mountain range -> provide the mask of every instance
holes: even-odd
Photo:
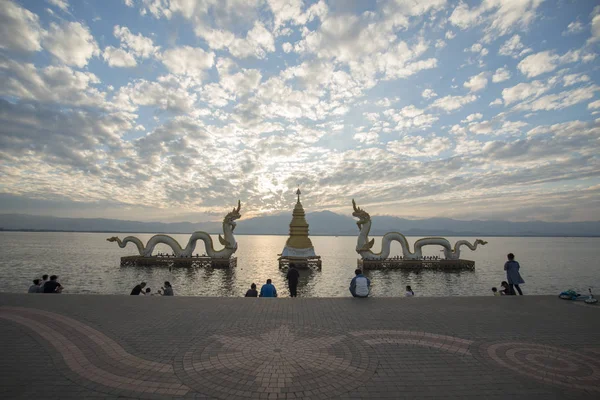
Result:
[[[429,236],[433,235],[446,236],[600,236],[600,221],[580,222],[552,222],[534,221],[522,222],[471,220],[467,221],[444,218],[434,218],[415,220],[389,216],[373,216],[370,235],[381,235],[391,231],[397,231],[409,236]],[[165,233],[189,233],[199,230],[215,234],[223,232],[221,222],[204,222],[200,223],[180,222],[170,223],[133,221],[97,218],[65,218],[19,214],[0,214],[0,230],[53,231],[96,232]],[[357,235],[358,231],[355,220],[350,216],[342,215],[327,211],[306,213],[306,219],[310,226],[310,235]],[[236,234],[266,234],[285,235],[289,233],[290,213],[264,216],[237,221]]]

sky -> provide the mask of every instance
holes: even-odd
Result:
[[[600,220],[600,6],[588,0],[489,0],[477,1],[409,0],[369,1],[353,0],[0,0],[0,213],[113,218],[146,221],[202,221],[219,219],[241,199],[243,218],[292,211],[299,185],[305,210],[351,214],[353,198],[372,215],[392,215],[409,218],[447,217],[456,219],[574,221]]]

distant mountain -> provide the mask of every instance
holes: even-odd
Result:
[[[472,220],[466,221],[443,218],[436,218],[413,220],[390,216],[374,216],[370,235],[382,235],[393,230],[411,236],[430,236],[434,235],[445,236],[600,236],[600,221],[555,223],[538,221],[520,222]],[[200,230],[212,233],[222,233],[222,222],[210,222],[194,223],[184,222],[174,223],[144,222],[97,218],[63,218],[17,214],[0,214],[0,229],[7,230],[75,231],[82,232],[124,232],[147,233],[189,233]],[[341,215],[328,211],[310,213],[306,215],[311,235],[356,235],[358,231],[355,220],[351,216]],[[290,212],[238,221],[235,233],[240,234],[275,234],[284,235],[289,233]]]

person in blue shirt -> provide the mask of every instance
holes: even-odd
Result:
[[[277,292],[275,287],[272,283],[272,279],[267,279],[266,284],[265,284],[261,287],[260,296],[261,297],[277,297]]]
[[[370,290],[370,280],[363,275],[361,269],[355,269],[355,276],[352,280],[349,288],[352,295],[355,297],[365,298],[368,297]]]

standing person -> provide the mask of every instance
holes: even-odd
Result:
[[[364,298],[368,297],[370,290],[370,280],[363,275],[361,269],[355,269],[355,276],[352,280],[349,289],[354,298],[355,297]]]
[[[258,292],[256,288],[257,287],[255,283],[252,283],[250,289],[246,292],[245,297],[258,297]]]
[[[38,289],[38,293],[44,293],[44,286],[45,284],[48,280],[48,275],[46,274],[45,273],[42,277],[42,281],[41,281]]]
[[[159,291],[158,293],[163,295],[164,296],[174,296],[174,294],[172,286],[169,281],[165,281],[164,283],[164,287],[162,289],[163,292]]]
[[[272,279],[267,279],[266,284],[265,284],[261,287],[260,296],[261,297],[277,297],[277,292],[275,287],[272,283]]]
[[[408,286],[407,284],[406,289],[405,297],[413,297],[415,296],[414,292],[409,284]]]
[[[521,276],[519,272],[520,266],[518,262],[514,260],[515,257],[513,253],[509,253],[507,256],[508,260],[504,266],[504,270],[506,271],[508,284],[509,284],[509,290],[511,295],[516,295],[514,288],[518,291],[519,295],[523,295],[523,293],[518,285],[525,283]]]
[[[61,293],[63,288],[61,284],[57,282],[58,276],[54,275],[52,275],[49,281],[47,281],[44,285],[43,293]]]
[[[40,279],[34,279],[33,281],[33,285],[30,286],[28,290],[28,293],[39,293]]]
[[[297,297],[297,288],[299,277],[299,272],[292,263],[290,266],[286,277],[288,281],[288,285],[291,297]]]
[[[132,290],[130,294],[131,295],[139,295],[142,293],[142,289],[146,286],[146,283],[145,282],[141,282],[141,283],[135,286]]]

